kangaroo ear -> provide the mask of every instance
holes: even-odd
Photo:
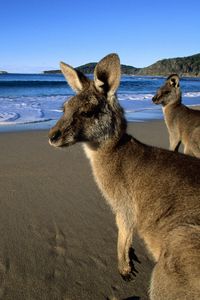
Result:
[[[179,87],[179,76],[177,74],[174,74],[170,75],[167,79],[168,83],[169,81],[170,86],[178,88],[176,87]]]
[[[118,55],[113,53],[108,55],[101,60],[96,66],[94,72],[94,82],[96,87],[98,91],[104,92],[110,95],[113,95],[116,91],[119,85],[120,81],[121,73],[120,60]]]
[[[69,65],[64,63],[65,62],[61,62],[60,65],[61,70],[64,76],[68,83],[75,92],[78,93],[82,91],[84,89],[89,86],[89,80],[84,74],[79,71],[74,69],[74,68]]]

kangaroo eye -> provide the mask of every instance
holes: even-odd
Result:
[[[92,112],[94,111],[90,111],[86,112],[83,111],[79,114],[81,114],[81,116],[88,118],[92,117],[94,113]]]
[[[166,91],[165,90],[164,95],[168,95],[170,92],[171,91]]]
[[[96,106],[91,109],[90,107],[90,110],[86,111],[82,111],[81,110],[80,115],[86,118],[89,118],[93,116],[96,118],[100,112],[99,106]]]

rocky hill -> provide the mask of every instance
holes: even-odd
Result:
[[[95,67],[97,63],[95,62],[91,62],[93,63],[88,63],[80,66],[76,68],[74,68],[84,73],[85,74],[93,74]],[[140,69],[127,65],[121,65],[121,70],[122,74],[132,75],[135,74],[136,71]],[[59,70],[51,70],[49,71],[44,71],[45,74],[49,74],[53,73],[54,74],[58,74],[62,72]]]
[[[95,67],[97,63],[89,63],[84,65],[83,65],[76,68],[78,70],[86,74],[92,74],[94,71]],[[123,74],[131,75],[135,73],[138,69],[132,66],[127,65],[123,65],[122,63],[121,68],[122,75]]]
[[[168,75],[172,73],[176,73],[180,75],[181,76],[196,76],[200,77],[200,54],[190,56],[186,57],[181,57],[169,59],[165,59],[158,61],[155,63],[147,67],[141,69],[136,73],[139,75]]]
[[[180,57],[160,60],[153,64],[147,67],[141,68],[136,68],[132,66],[125,65],[121,65],[121,68],[122,74],[133,75],[156,76],[167,76],[171,74],[172,73],[176,73],[182,76],[200,77],[200,53],[198,54],[186,57]],[[83,65],[76,68],[77,70],[81,71],[86,74],[90,74],[94,72],[94,69],[96,65],[96,63],[89,63],[84,65]],[[45,74],[53,73],[53,74],[57,73],[61,73],[61,71],[59,70],[51,70],[49,71],[44,71]]]

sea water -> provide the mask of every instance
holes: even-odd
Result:
[[[59,118],[62,114],[62,104],[66,101],[73,95],[73,92],[66,82],[62,74],[0,74],[0,131],[26,130],[35,129],[49,129]],[[161,106],[156,106],[151,100],[156,91],[165,81],[165,77],[154,77],[122,76],[118,92],[118,98],[120,103],[124,109],[128,121],[143,121],[163,118]],[[187,105],[200,105],[200,78],[182,78],[180,83],[183,97],[183,103]]]

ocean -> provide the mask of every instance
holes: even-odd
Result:
[[[0,131],[10,131],[40,129],[49,129],[62,114],[62,104],[74,93],[64,79],[63,75],[59,74],[0,74]],[[122,76],[120,86],[118,90],[118,98],[120,103],[124,109],[128,121],[136,121],[141,122],[154,119],[162,119],[163,117],[161,106],[154,105],[151,100],[156,91],[165,81],[165,77],[149,77],[127,76]],[[182,78],[180,82],[183,96],[183,103],[187,105],[200,105],[200,78]]]

